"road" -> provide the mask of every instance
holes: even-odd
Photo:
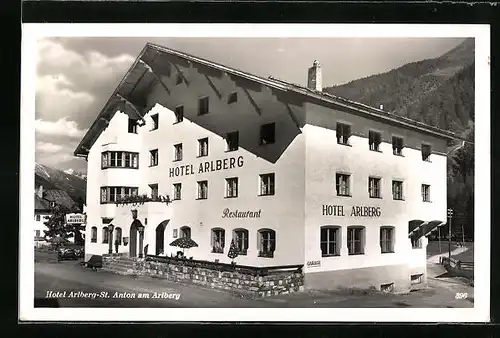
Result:
[[[61,307],[106,307],[135,308],[146,307],[150,308],[167,307],[229,307],[233,308],[290,307],[326,307],[330,308],[411,307],[473,307],[474,288],[459,280],[450,278],[434,278],[442,274],[441,266],[433,266],[429,271],[428,288],[400,295],[396,294],[370,293],[339,291],[311,291],[262,299],[245,299],[225,292],[186,285],[181,285],[162,279],[147,277],[136,277],[116,275],[106,271],[94,271],[82,267],[75,260],[58,263],[48,263],[40,262],[35,264],[35,290],[36,306]],[[72,292],[94,293],[105,297],[88,298],[81,293],[74,298],[70,298]],[[66,293],[64,298],[47,298],[47,291]],[[135,298],[113,298],[116,292],[128,295],[135,295]],[[455,293],[468,293],[466,300],[455,299]],[[168,298],[152,298],[156,294],[160,294]],[[147,294],[150,298],[139,298],[139,294]]]

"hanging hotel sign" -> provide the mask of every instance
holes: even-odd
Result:
[[[261,214],[261,208],[257,211],[241,211],[236,209],[236,210],[231,211],[231,210],[227,208],[223,210],[222,214],[222,218],[260,218]]]
[[[366,206],[353,206],[350,208],[345,208],[341,205],[322,205],[322,212],[323,216],[332,216],[345,217],[345,216],[352,217],[381,217],[381,211],[380,207]]]
[[[192,164],[188,164],[175,167],[169,169],[169,177],[174,177],[192,175],[196,173],[199,174],[217,171],[243,167],[244,163],[242,155],[238,157],[233,157],[202,162],[196,167]]]
[[[84,214],[71,213],[66,215],[66,223],[69,224],[85,224],[86,218]]]

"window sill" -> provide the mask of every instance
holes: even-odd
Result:
[[[349,198],[353,196],[351,195],[347,195],[337,194],[337,197],[349,197]]]
[[[428,163],[432,163],[432,161],[430,160],[424,160],[424,159],[421,161]]]
[[[402,154],[399,154],[393,153],[394,156],[402,157],[406,157]]]
[[[269,196],[273,196],[276,194],[259,194],[258,197]]]
[[[399,199],[401,198],[393,198],[394,201],[405,201],[405,199],[403,198]]]
[[[184,121],[182,120],[178,121],[177,121],[172,124],[174,125],[178,124]]]
[[[209,199],[206,197],[204,198],[196,198],[196,200],[205,200]]]
[[[182,157],[181,159],[174,159],[173,162],[178,162],[182,161]]]
[[[223,249],[222,251],[216,251],[212,250],[211,253],[216,254],[223,254],[224,253]]]
[[[382,199],[382,197],[380,196],[369,196],[370,198],[375,199]]]
[[[263,254],[259,253],[258,257],[263,258],[274,258],[274,255],[272,254]]]
[[[352,256],[356,256],[363,255],[366,253],[362,252],[364,253],[350,253],[347,255]]]
[[[227,150],[226,149],[225,153],[234,152],[240,149],[238,147],[237,149]]]
[[[422,247],[412,247],[412,250],[417,250],[422,249]]]
[[[384,251],[386,252],[381,252],[381,254],[387,254],[396,253],[393,251]]]
[[[370,149],[370,151],[378,153],[384,153],[380,150],[378,150]]]
[[[231,199],[239,197],[237,195],[235,196],[226,196],[223,198],[227,199]]]
[[[180,198],[175,198],[171,201],[179,201],[182,199]]]
[[[149,165],[149,168],[156,167],[159,165],[157,164],[153,165]]]
[[[207,154],[205,155],[199,155],[195,158],[201,158],[206,157],[209,155]]]
[[[153,128],[155,129],[151,129],[150,132],[152,132],[159,129],[160,128]]]
[[[421,202],[426,203],[432,203],[432,201],[428,200],[424,200]]]
[[[342,255],[338,254],[322,254],[323,259],[324,258],[333,257],[339,257]]]
[[[348,143],[341,143],[337,142],[338,145],[340,145],[348,147],[352,147],[352,145]]]

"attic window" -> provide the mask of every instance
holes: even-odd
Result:
[[[198,114],[199,115],[204,115],[209,113],[209,97],[204,97],[199,99]]]
[[[233,92],[229,95],[228,100],[228,104],[229,104],[233,103],[237,101],[237,92]]]
[[[159,114],[156,114],[151,116],[153,123],[151,131],[152,130],[156,130],[158,129],[159,119]]]
[[[137,121],[138,120],[129,118],[128,123],[128,133],[133,133],[137,134]]]
[[[261,126],[260,133],[260,145],[263,145],[275,143],[275,123],[268,123],[270,124],[265,124]]]
[[[176,85],[178,85],[182,83],[183,81],[183,79],[181,75],[179,74],[177,74],[176,79]]]

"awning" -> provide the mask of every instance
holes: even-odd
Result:
[[[417,240],[421,238],[421,237],[428,236],[431,232],[435,230],[444,223],[443,221],[435,220],[426,222],[424,221],[419,220],[409,221],[409,233],[408,237],[413,239],[411,240]]]

